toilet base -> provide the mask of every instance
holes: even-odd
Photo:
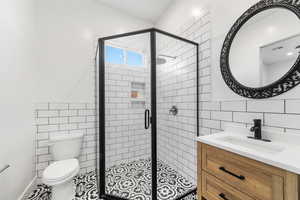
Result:
[[[75,196],[75,185],[74,185],[72,180],[65,183],[57,185],[52,186],[52,196],[51,200],[73,200]]]

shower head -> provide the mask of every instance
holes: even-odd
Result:
[[[159,65],[161,65],[167,63],[167,59],[166,58],[174,59],[178,58],[174,56],[165,55],[161,54],[159,55],[158,56],[156,60],[156,64]],[[161,58],[164,57],[165,57],[165,58]]]
[[[167,63],[167,60],[164,58],[159,58],[159,57],[156,59],[156,63],[157,65],[161,65]]]

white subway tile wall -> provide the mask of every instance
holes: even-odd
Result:
[[[225,126],[245,127],[250,128],[253,123],[253,119],[258,118],[263,120],[263,129],[267,131],[287,132],[300,133],[300,99],[283,99],[249,100],[249,99],[233,101],[212,101],[210,97],[211,91],[211,65],[211,48],[210,13],[208,12],[194,22],[193,26],[197,27],[196,33],[198,32],[202,33],[201,37],[193,39],[200,44],[200,51],[199,55],[200,59],[200,104],[200,134],[205,135],[215,133],[224,130]],[[196,24],[203,24],[200,26]]]
[[[129,66],[110,64],[106,63],[105,70],[106,71],[105,78],[105,93],[106,97],[105,101],[106,111],[105,116],[106,136],[105,140],[106,156],[106,167],[110,167],[118,164],[140,159],[146,159],[151,157],[151,138],[150,129],[145,130],[144,125],[144,112],[146,108],[150,109],[150,77],[149,64],[147,64],[143,67],[127,67]],[[133,91],[138,91],[138,98],[131,97]]]
[[[200,114],[199,112],[200,135],[206,135],[216,133],[222,131],[227,126],[250,128],[253,123],[253,119],[258,118],[263,119],[263,130],[270,131],[300,133],[300,99],[254,100],[218,101],[212,101],[211,96],[211,29],[210,12],[206,10],[201,17],[197,19],[193,19],[182,26],[176,34],[199,43],[199,57],[200,61],[199,66],[199,80]],[[160,126],[164,126],[165,132],[162,132],[162,127],[158,126],[159,132],[159,137],[158,141],[160,149],[167,149],[164,151],[159,152],[159,156],[171,162],[174,168],[176,165],[177,170],[191,178],[191,174],[196,178],[196,153],[195,138],[189,137],[189,134],[185,134],[180,125],[180,120],[177,120],[177,124],[171,123],[176,117],[169,116]],[[167,107],[163,107],[158,104],[158,113],[162,112],[167,113],[166,109],[171,105],[170,101]],[[175,79],[173,83],[183,84]],[[184,146],[185,141],[190,146]],[[158,91],[162,89],[158,87]],[[164,133],[166,136],[162,136]]]
[[[196,144],[194,140],[196,136],[196,95],[197,91],[196,84],[197,76],[196,69],[196,57],[197,51],[194,45],[158,34],[157,36],[158,40],[158,55],[167,55],[175,57],[177,59],[167,59],[167,63],[162,65],[157,65],[157,131],[158,137],[157,141],[158,145],[158,158],[167,163],[191,181],[196,182]],[[172,106],[176,106],[178,109],[178,114],[174,116],[168,112]]]
[[[36,114],[36,130],[37,137],[36,144],[36,169],[39,181],[45,168],[53,161],[48,144],[49,144],[49,135],[62,133],[63,134],[69,134],[80,133],[84,134],[84,140],[82,146],[80,157],[79,156],[81,171],[80,169],[80,173],[84,173],[89,172],[95,170],[96,166],[96,130],[97,124],[96,119],[95,104],[89,103],[48,103],[40,103],[36,104],[35,112]]]

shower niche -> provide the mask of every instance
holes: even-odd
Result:
[[[196,189],[196,145],[194,139],[199,133],[198,115],[198,44],[181,37],[153,28],[124,34],[111,36],[99,39],[98,64],[97,70],[98,74],[97,80],[99,91],[97,98],[99,111],[98,160],[98,176],[97,180],[100,197],[104,199],[157,200],[173,200],[189,198],[195,195]],[[169,117],[169,109],[174,105],[182,111],[175,117]]]
[[[146,102],[146,83],[142,82],[131,82],[131,94],[130,92],[131,104],[132,108],[145,108]]]

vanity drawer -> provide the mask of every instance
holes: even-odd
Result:
[[[255,199],[264,200],[284,200],[284,180],[285,172],[277,168],[252,160],[217,148],[207,145],[202,145],[202,169],[211,174],[240,191]]]
[[[203,195],[206,199],[211,200],[254,200],[254,199],[240,192],[229,185],[219,180],[213,176],[205,172],[203,172],[202,179],[202,187]]]

